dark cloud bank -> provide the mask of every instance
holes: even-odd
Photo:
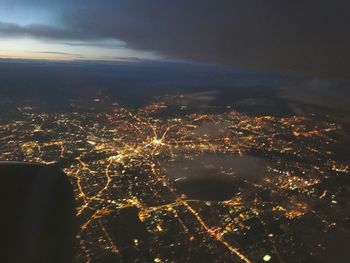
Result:
[[[184,59],[192,59],[205,62],[234,64],[243,67],[292,72],[339,78],[349,78],[350,58],[350,36],[349,32],[350,18],[348,12],[350,5],[345,1],[287,1],[229,0],[218,1],[208,0],[196,1],[180,0],[176,1],[164,0],[133,1],[127,0],[87,2],[79,8],[73,8],[65,13],[64,21],[68,26],[109,36],[117,37],[125,41],[133,48],[158,51],[166,56]]]

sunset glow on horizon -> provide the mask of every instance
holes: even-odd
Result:
[[[160,59],[162,57],[153,52],[148,52],[130,49],[123,45],[120,45],[117,41],[109,40],[111,41],[89,42],[69,42],[65,43],[41,40],[36,40],[28,38],[20,38],[18,39],[3,39],[0,43],[0,59],[20,59],[43,60],[62,60],[66,61],[83,60],[100,60],[107,61],[130,60],[140,59],[143,60],[153,60]]]

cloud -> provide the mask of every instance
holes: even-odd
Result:
[[[71,41],[78,40],[80,41],[85,40],[94,40],[102,38],[95,33],[83,30],[63,27],[57,27],[45,25],[35,24],[24,26],[12,23],[8,23],[0,22],[0,36],[5,38],[18,37],[25,37],[23,36],[31,37],[39,39],[44,39],[67,40]]]
[[[228,125],[222,124],[219,126],[213,123],[208,122],[200,125],[194,129],[193,129],[192,133],[200,137],[205,136],[205,135],[210,137],[211,138],[218,138],[222,137],[225,133],[225,129],[229,128],[226,126]]]
[[[346,123],[350,123],[350,117],[349,119],[350,109],[349,99],[350,95],[349,82],[347,81],[326,80],[324,79],[314,78],[314,79],[290,81],[280,87],[278,91],[278,96],[283,99],[287,100],[290,108],[297,114],[317,113],[323,115],[328,115],[340,122]]]
[[[233,175],[232,177],[241,181],[247,180],[250,181],[258,181],[266,175],[266,162],[262,159],[251,156],[240,157],[234,156],[228,156],[209,154],[204,154],[193,160],[183,161],[176,162],[172,167],[165,167],[167,174],[170,178],[175,180],[179,178],[204,178],[214,176],[223,176],[221,171],[233,171]]]
[[[186,106],[198,108],[205,108],[210,107],[210,106],[217,98],[220,93],[219,91],[215,90],[208,90],[210,91],[197,92],[184,95],[180,98],[178,99],[177,103],[181,104],[182,106]]]
[[[184,194],[190,199],[211,200],[227,200],[239,192],[249,189],[250,185],[245,182],[260,182],[266,175],[266,162],[262,159],[251,156],[240,157],[234,156],[226,156],[214,154],[204,154],[192,160],[180,160],[169,166],[163,164],[163,168],[168,176],[172,181],[178,192]]]
[[[163,0],[135,1],[126,0],[108,1],[87,1],[78,8],[65,9],[63,20],[67,26],[102,34],[108,37],[117,37],[126,42],[131,48],[161,52],[163,55],[176,58],[215,63],[231,64],[249,68],[253,68],[340,78],[349,78],[350,56],[348,49],[350,45],[350,36],[347,31],[350,20],[347,12],[349,5],[347,1],[320,1],[316,4],[312,1],[291,1],[287,3],[273,0],[268,2],[256,0],[216,1],[211,0],[193,1],[184,0],[172,1]]]
[[[335,81],[325,80],[316,78],[311,80],[299,81],[295,81],[288,83],[281,87],[279,95],[283,98],[287,99],[293,102],[295,102],[332,109],[350,112],[350,107],[349,102],[350,92],[348,87],[349,83],[343,83]]]
[[[39,52],[45,54],[49,54],[64,55],[79,55],[77,54],[72,54],[65,52],[49,52],[41,51],[43,52]]]
[[[64,42],[64,44],[76,47],[76,46],[81,47],[87,46],[91,47],[93,46],[97,47],[114,48],[121,48],[126,47],[126,43],[120,40],[114,39],[101,39],[103,40],[99,40],[83,41],[81,40],[77,41],[68,41]]]

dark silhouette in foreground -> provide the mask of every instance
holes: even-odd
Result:
[[[75,241],[75,236],[77,228],[75,213],[73,190],[69,181],[65,174],[55,167],[36,164],[31,164],[11,162],[0,162],[0,205],[1,209],[0,226],[0,231],[1,235],[0,240],[0,262],[13,262],[42,263],[40,262],[62,263],[71,262],[74,255]]]

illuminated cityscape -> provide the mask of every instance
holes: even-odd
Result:
[[[92,0],[0,0],[0,204],[1,208],[0,225],[0,263],[251,263],[350,263],[350,51],[349,17],[350,1],[236,1]]]
[[[58,165],[69,177],[74,188],[80,229],[77,238],[77,254],[74,262],[108,262],[112,260],[126,262],[298,262],[322,257],[329,238],[345,228],[349,221],[349,190],[342,182],[348,180],[350,162],[338,157],[337,146],[345,134],[343,127],[326,118],[320,118],[316,115],[283,117],[246,115],[228,107],[209,113],[191,110],[184,102],[185,94],[156,97],[153,102],[138,109],[129,109],[106,97],[95,98],[83,106],[74,103],[65,111],[55,112],[45,111],[29,103],[18,108],[15,112],[2,113],[3,117],[0,121],[0,160],[16,160]]]

